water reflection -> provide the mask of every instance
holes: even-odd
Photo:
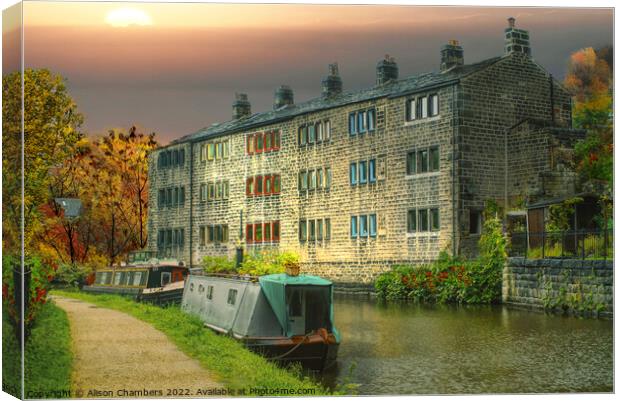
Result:
[[[324,375],[323,382],[331,387],[346,380],[359,384],[359,394],[460,394],[485,393],[597,392],[611,392],[613,383],[613,325],[611,321],[555,316],[497,306],[460,307],[383,303],[357,298],[337,297],[335,304],[336,324],[343,336],[338,368]],[[349,366],[356,365],[349,378]]]

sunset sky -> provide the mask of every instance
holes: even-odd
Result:
[[[139,125],[147,132],[156,131],[162,143],[214,123],[230,119],[234,92],[247,92],[254,112],[271,109],[274,89],[282,83],[293,87],[296,103],[319,96],[321,79],[326,75],[328,64],[337,60],[346,91],[374,85],[376,62],[388,53],[398,61],[401,77],[438,69],[440,47],[450,39],[458,39],[464,47],[466,64],[503,54],[503,30],[508,16],[515,16],[519,27],[530,31],[534,59],[560,79],[564,75],[569,54],[583,47],[613,44],[613,15],[611,9],[517,8],[376,6],[273,5],[102,3],[25,2],[25,67],[46,67],[66,77],[69,90],[85,117],[84,130],[93,135],[104,132],[107,128]],[[15,33],[4,26],[4,47]],[[4,57],[5,71],[12,61]]]

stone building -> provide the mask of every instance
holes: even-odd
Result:
[[[150,154],[149,247],[196,266],[205,255],[234,255],[238,245],[250,251],[274,247],[299,252],[304,270],[343,282],[370,282],[377,273],[396,263],[421,263],[435,260],[443,249],[453,254],[475,254],[481,229],[484,201],[513,202],[541,182],[541,175],[554,169],[549,161],[554,142],[571,139],[571,98],[563,87],[531,57],[528,31],[515,28],[512,17],[504,33],[505,47],[503,55],[472,64],[464,63],[464,49],[453,40],[441,48],[440,70],[400,79],[396,60],[387,57],[376,65],[376,84],[364,90],[345,93],[337,64],[330,64],[320,97],[295,105],[293,90],[286,85],[276,89],[273,110],[253,114],[246,94],[236,94],[231,121],[213,125],[174,141]]]

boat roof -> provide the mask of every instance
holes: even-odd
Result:
[[[263,284],[280,285],[284,286],[289,285],[307,285],[324,286],[328,286],[332,285],[332,282],[323,278],[316,276],[308,275],[304,275],[292,276],[282,273],[278,274],[267,275],[259,277],[259,281],[263,286]]]

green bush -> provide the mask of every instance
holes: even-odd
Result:
[[[282,252],[269,250],[255,252],[246,254],[245,253],[243,263],[237,268],[234,261],[225,256],[205,256],[202,262],[202,266],[205,272],[210,273],[235,274],[258,276],[273,274],[283,273],[287,264],[299,263],[299,258],[296,253],[289,251]]]
[[[394,265],[391,271],[381,274],[374,283],[378,298],[390,300],[408,299],[420,302],[437,303],[495,303],[501,298],[501,288],[502,272],[506,257],[506,241],[502,233],[501,223],[498,218],[488,215],[479,244],[481,256],[477,260],[465,261],[460,258],[454,258],[443,251],[437,261],[429,265],[412,266],[408,265]]]
[[[236,273],[235,262],[231,260],[225,256],[205,256],[202,261],[202,266],[205,272],[210,273],[221,273],[232,274]]]

